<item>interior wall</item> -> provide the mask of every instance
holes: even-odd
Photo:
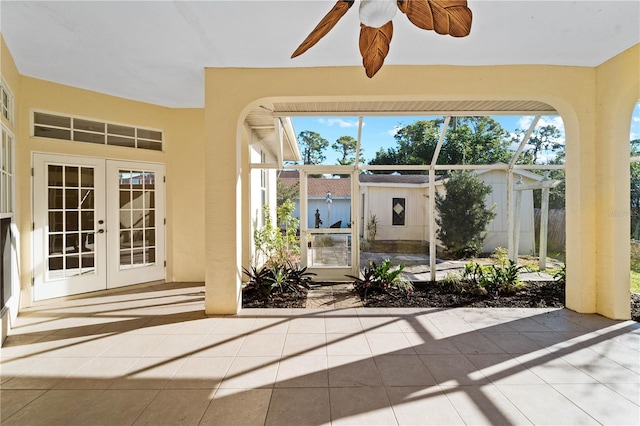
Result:
[[[241,247],[241,222],[232,220],[214,221],[215,206],[222,199],[239,209],[241,197],[237,185],[242,165],[236,162],[242,141],[241,124],[248,111],[266,101],[349,101],[372,100],[380,101],[423,100],[535,100],[552,104],[564,119],[567,142],[567,245],[568,307],[580,312],[596,312],[596,180],[594,172],[596,165],[596,68],[545,66],[488,66],[484,67],[422,66],[384,66],[374,79],[363,78],[361,67],[254,69],[207,69],[205,99],[207,184],[205,201],[207,211],[206,242],[222,234],[228,242],[236,241],[236,246]],[[207,312],[236,312],[239,308],[238,290],[240,285],[240,255],[231,255],[222,248],[208,246],[205,261],[207,266],[206,283],[207,294],[215,295],[216,303],[207,304]],[[224,146],[223,141],[231,145],[235,140],[235,147]]]

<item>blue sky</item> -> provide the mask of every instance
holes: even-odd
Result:
[[[380,148],[387,148],[395,146],[394,135],[397,129],[418,120],[436,118],[432,116],[411,116],[373,117],[363,117],[362,141],[363,155],[368,162]],[[357,139],[358,127],[358,116],[326,116],[322,117],[291,117],[296,134],[306,130],[314,131],[318,133],[332,144],[340,137],[348,135]],[[518,129],[527,129],[533,120],[534,116],[493,116],[511,134]],[[630,130],[630,139],[640,138],[640,102],[634,109]],[[559,128],[564,138],[564,128],[562,120],[559,116],[545,116],[540,119],[538,126],[553,124]],[[323,164],[336,164],[340,155],[329,147],[325,152],[327,158]]]

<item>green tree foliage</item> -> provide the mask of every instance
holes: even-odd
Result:
[[[444,184],[445,196],[435,193],[435,202],[438,215],[436,222],[439,227],[437,234],[449,253],[455,258],[461,258],[473,256],[480,252],[485,235],[486,226],[497,216],[493,211],[494,206],[487,210],[484,200],[487,195],[491,193],[491,186],[480,181],[475,173],[471,171],[455,171]]]
[[[320,164],[327,158],[323,153],[325,149],[329,146],[329,142],[316,132],[312,131],[301,131],[298,137],[302,151],[303,164]]]
[[[278,176],[276,182],[277,202],[277,206],[281,206],[288,200],[292,200],[299,197],[299,181],[292,185],[286,185],[282,179]]]
[[[640,163],[635,162],[630,164],[630,202],[631,224],[631,238],[638,240],[640,239]],[[635,139],[630,142],[631,146],[631,155],[632,157],[640,155],[640,139]]]
[[[442,164],[490,164],[509,161],[511,154],[508,149],[509,145],[508,133],[497,121],[490,117],[454,117],[447,132],[437,163]],[[442,125],[444,120],[439,118],[431,120],[420,120],[400,128],[395,135],[396,146],[379,150],[369,164],[374,165],[425,165],[431,163],[440,135]]]
[[[254,230],[254,241],[256,250],[255,263],[263,263],[269,268],[285,267],[289,265],[297,264],[299,260],[300,247],[297,235],[299,220],[294,218],[292,214],[295,208],[294,202],[287,199],[284,203],[276,208],[278,227],[274,224],[271,217],[269,205],[263,205],[263,219],[264,227]]]
[[[560,164],[555,162],[561,151],[564,159],[564,144],[561,138],[561,132],[554,124],[548,125],[536,128],[532,134],[527,144],[527,148],[524,150],[518,163],[523,164]],[[515,136],[511,139],[515,143],[520,143],[527,130],[518,129]],[[546,160],[541,157],[541,153],[549,151],[556,152],[556,160]]]
[[[339,165],[351,165],[355,163],[355,157],[357,145],[357,140],[350,136],[340,136],[331,146],[332,149],[339,152],[342,156],[337,161]]]

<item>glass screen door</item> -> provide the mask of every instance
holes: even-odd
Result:
[[[304,266],[317,275],[315,279],[321,281],[344,281],[349,279],[345,275],[356,275],[358,270],[357,237],[353,219],[355,216],[353,198],[353,194],[357,194],[357,182],[354,187],[354,177],[358,175],[351,170],[346,173],[342,170],[337,174],[327,174],[326,168],[316,171],[305,170],[301,171],[300,197],[301,259]]]

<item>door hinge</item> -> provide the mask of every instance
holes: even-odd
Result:
[[[35,229],[35,224],[36,223],[32,222],[32,231],[36,230]]]
[[[166,183],[166,176],[163,176],[163,183]]]
[[[36,284],[35,283],[35,278],[33,277],[32,276],[31,281],[32,285]]]
[[[164,262],[164,267],[168,266],[167,265],[166,259]]]
[[[34,174],[34,169],[32,166],[31,171],[31,175],[33,178]]]

